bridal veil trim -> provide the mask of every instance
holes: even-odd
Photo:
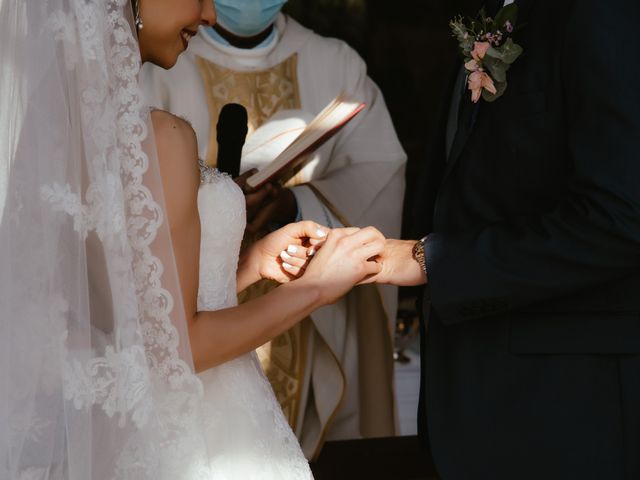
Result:
[[[148,111],[144,106],[137,81],[140,59],[128,0],[45,0],[18,2],[0,1],[0,96],[10,106],[1,116],[9,127],[0,137],[0,174],[4,173],[0,204],[0,316],[0,390],[0,422],[7,427],[0,434],[0,477],[8,479],[142,479],[211,478],[199,409],[203,386],[194,373],[169,232],[163,217],[162,187]]]

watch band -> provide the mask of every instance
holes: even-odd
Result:
[[[415,243],[412,252],[413,259],[418,263],[425,274],[427,274],[426,261],[424,250],[424,246],[427,236],[426,236]]]

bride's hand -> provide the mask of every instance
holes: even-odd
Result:
[[[250,260],[260,278],[274,280],[280,283],[287,283],[302,273],[307,264],[311,254],[317,250],[327,236],[329,229],[309,220],[290,224],[266,236],[254,244],[249,253]]]
[[[326,240],[308,265],[304,275],[298,282],[309,284],[310,288],[315,288],[319,290],[322,304],[333,303],[343,296],[357,284],[380,273],[382,266],[375,260],[385,249],[385,238],[377,229],[370,227],[361,229],[355,228],[334,229],[329,233]]]

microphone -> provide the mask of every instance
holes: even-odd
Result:
[[[229,174],[234,178],[239,176],[242,150],[248,130],[248,118],[246,109],[242,105],[234,103],[229,103],[222,108],[219,115],[217,126],[217,140],[218,146],[217,163],[217,167],[219,171]]]

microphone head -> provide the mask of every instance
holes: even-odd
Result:
[[[220,112],[217,125],[217,141],[220,145],[222,143],[229,144],[244,144],[248,130],[248,117],[246,108],[240,104],[230,103],[223,106]]]

